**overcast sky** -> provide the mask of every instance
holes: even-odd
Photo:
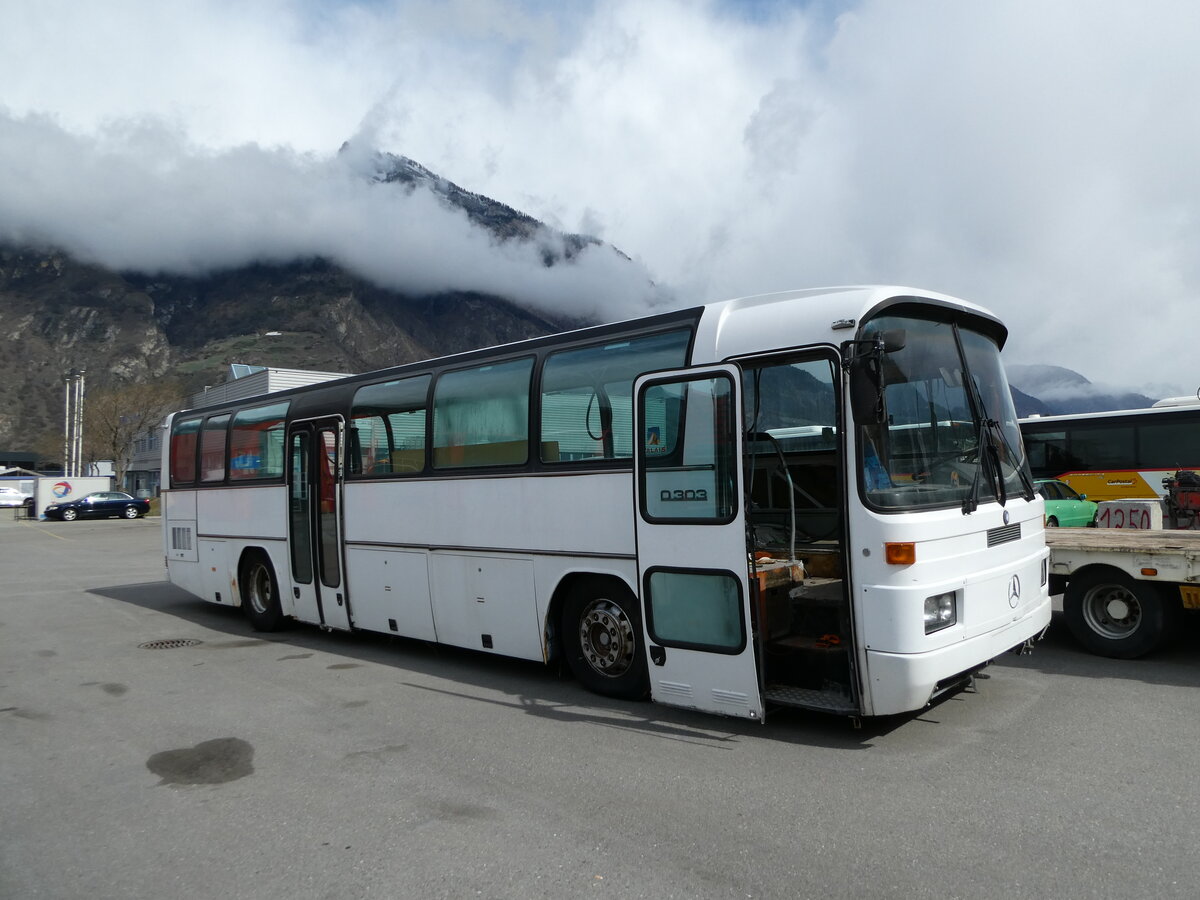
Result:
[[[188,3],[0,1],[0,238],[42,238],[109,265],[190,272],[301,253],[325,253],[392,287],[517,292],[536,305],[622,317],[663,304],[683,305],[781,289],[852,283],[898,283],[939,290],[984,304],[1010,324],[1009,362],[1063,364],[1096,381],[1161,396],[1194,392],[1200,384],[1200,355],[1194,347],[1200,297],[1200,3],[1112,0],[890,2],[445,0],[192,0]],[[593,253],[572,269],[540,267],[535,252],[496,246],[425,196],[370,190],[339,147],[346,141],[412,157],[443,176],[567,230],[595,234],[635,258],[636,268]]]

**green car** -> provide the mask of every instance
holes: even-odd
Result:
[[[1097,504],[1086,499],[1086,495],[1080,495],[1064,482],[1053,480],[1037,480],[1035,485],[1039,493],[1045,500],[1045,523],[1047,527],[1096,526]]]

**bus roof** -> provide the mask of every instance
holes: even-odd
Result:
[[[535,352],[544,347],[586,342],[610,334],[615,335],[696,323],[697,331],[693,349],[693,363],[715,362],[737,357],[823,343],[835,345],[854,337],[862,323],[887,309],[913,303],[930,304],[969,317],[1002,347],[1008,333],[1003,323],[983,307],[940,293],[900,286],[859,285],[776,292],[708,303],[704,305],[548,335],[440,357],[404,363],[321,383],[237,400],[238,405],[305,394],[317,388],[328,389],[419,371],[465,366],[477,360]],[[187,412],[229,407],[232,402],[190,408]]]
[[[1019,424],[1033,426],[1044,424],[1068,424],[1125,417],[1166,416],[1181,413],[1195,413],[1200,405],[1194,402],[1190,405],[1180,404],[1127,409],[1048,415],[1032,415],[1019,419]]]
[[[702,354],[705,346],[711,347],[711,358],[697,357],[696,362],[716,361],[746,355],[820,343],[822,334],[827,336],[827,343],[834,345],[855,337],[862,323],[890,308],[914,302],[938,306],[969,317],[1002,348],[1007,337],[1007,329],[994,315],[984,308],[948,295],[904,286],[860,285],[821,288],[761,294],[705,305],[697,337],[697,355]]]

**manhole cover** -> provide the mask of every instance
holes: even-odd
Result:
[[[138,645],[139,649],[170,649],[195,646],[200,645],[202,641],[195,639],[161,639],[159,640],[149,641]]]

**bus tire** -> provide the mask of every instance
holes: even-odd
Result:
[[[255,631],[268,632],[280,630],[285,622],[280,603],[277,579],[269,559],[263,552],[249,552],[243,559],[240,570],[239,581],[242,597],[242,609]]]
[[[589,579],[573,586],[563,605],[562,624],[563,644],[568,665],[576,679],[592,692],[605,696],[624,699],[641,699],[648,695],[649,681],[639,611],[636,599],[624,584],[612,579]]]
[[[1167,637],[1169,610],[1156,585],[1134,579],[1119,570],[1108,568],[1097,568],[1074,577],[1068,582],[1063,601],[1065,620],[1074,637],[1090,652],[1111,658],[1132,659],[1145,655],[1159,646]]]

